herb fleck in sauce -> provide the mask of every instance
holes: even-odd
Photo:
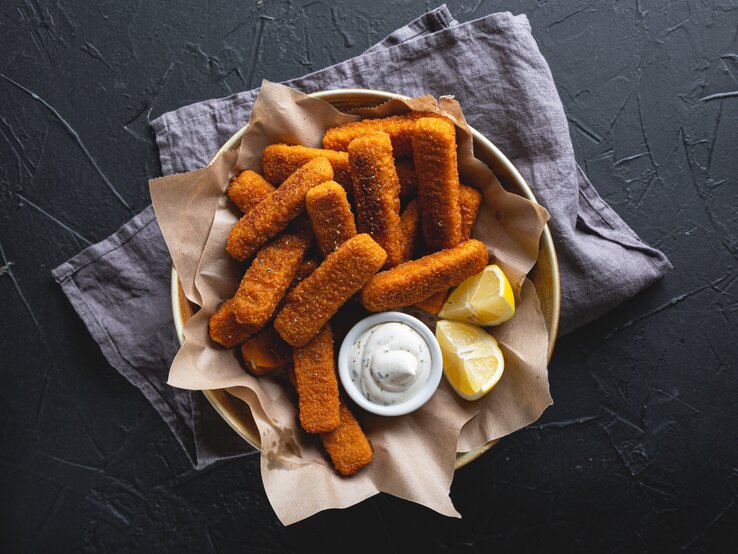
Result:
[[[420,392],[430,375],[431,357],[429,346],[420,334],[406,323],[390,322],[376,325],[365,331],[352,346],[350,357],[350,374],[353,382],[366,398],[372,402],[386,406],[401,403],[411,398]]]

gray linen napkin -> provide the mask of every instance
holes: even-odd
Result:
[[[532,188],[539,202],[551,212],[550,227],[555,241],[561,271],[562,301],[560,335],[592,320],[660,278],[671,266],[664,255],[644,243],[601,198],[575,162],[567,121],[548,66],[537,47],[526,17],[500,13],[459,25],[443,5],[402,28],[359,56],[284,84],[306,92],[334,88],[355,87],[381,89],[414,96],[453,94],[460,101],[469,123],[493,141],[509,157]],[[113,366],[142,391],[174,431],[196,467],[250,451],[242,441],[228,432],[201,395],[166,386],[168,367],[177,347],[173,329],[169,291],[170,260],[151,208],[147,208],[112,237],[89,248],[52,272]],[[153,122],[164,175],[188,171],[204,166],[225,140],[245,124],[258,90],[194,104],[163,115]]]

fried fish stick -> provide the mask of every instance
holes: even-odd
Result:
[[[309,189],[333,178],[333,169],[326,158],[315,158],[297,170],[273,193],[268,196],[236,223],[230,232],[227,242],[227,252],[237,260],[244,261],[249,257],[261,246],[283,229],[304,210],[306,193]]]
[[[459,202],[461,217],[461,239],[466,240],[470,238],[482,203],[482,195],[476,188],[461,184],[459,190]]]
[[[326,324],[315,337],[302,347],[293,349],[293,364],[299,403],[299,411],[300,423],[304,430],[310,433],[317,433],[333,431],[338,427],[340,422],[339,403],[339,395],[333,351],[333,338],[330,325]]]
[[[405,208],[401,216],[401,228],[403,236],[403,261],[413,260],[419,249],[420,230],[421,232],[419,208],[417,200],[413,199]]]
[[[449,120],[438,118],[422,118],[417,121],[413,135],[413,151],[415,167],[418,180],[421,221],[426,246],[431,252],[456,246],[461,241],[461,217],[459,205],[459,183],[455,134],[455,127]]]
[[[292,349],[270,325],[246,340],[241,346],[241,352],[244,363],[252,374],[256,376],[262,376],[287,366],[292,359]]]
[[[350,142],[359,137],[374,131],[381,131],[387,133],[391,138],[394,156],[398,158],[411,156],[413,152],[411,141],[414,128],[417,120],[424,117],[441,117],[429,112],[410,112],[405,114],[376,119],[366,119],[356,122],[349,123],[327,130],[323,138],[323,147],[330,150],[346,151]]]
[[[227,348],[231,348],[243,342],[260,329],[256,326],[239,324],[236,320],[233,308],[234,299],[230,299],[223,303],[217,312],[211,316],[209,323],[209,330],[211,339],[216,342]]]
[[[400,195],[404,197],[417,195],[418,189],[417,175],[416,175],[412,159],[408,158],[395,159],[395,166],[400,185]]]
[[[329,255],[315,271],[303,281],[288,295],[284,306],[278,314],[274,323],[275,328],[286,342],[296,347],[302,346],[312,339],[344,303],[366,283],[382,266],[386,259],[386,253],[368,234],[359,234],[345,242],[333,253]]]
[[[318,266],[319,265],[317,261],[311,258],[308,258],[300,265],[293,281],[290,286],[290,289],[288,289],[288,293],[302,281],[313,273]]]
[[[461,230],[462,240],[466,240],[470,238],[481,204],[482,198],[480,192],[473,188],[462,184],[459,189],[459,200],[462,222],[462,228]],[[414,305],[416,307],[434,315],[439,313],[445,301],[448,294],[448,290],[443,290],[432,295],[428,298]]]
[[[448,288],[435,293],[423,300],[414,304],[413,306],[426,312],[433,315],[437,315],[442,308],[448,294]]]
[[[321,440],[333,463],[336,470],[344,476],[353,475],[371,462],[373,457],[372,447],[357,421],[344,401],[340,400],[339,406],[340,414],[340,424],[334,431],[320,434]]]
[[[367,233],[387,252],[386,268],[393,267],[402,262],[402,233],[400,227],[400,213],[399,182],[395,168],[391,142],[388,134],[379,131],[367,134],[353,140],[348,147],[348,152],[354,190],[354,198],[357,214],[359,232]]]
[[[368,311],[379,312],[411,305],[421,301],[438,291],[447,289],[460,283],[465,279],[482,271],[488,262],[488,254],[485,246],[481,241],[470,239],[453,248],[436,252],[415,260],[406,262],[394,268],[379,273],[370,279],[361,292],[361,302]]]
[[[241,346],[241,356],[250,372],[258,377],[287,366],[291,366],[292,358],[292,347],[279,336],[273,325],[269,325],[254,335],[248,338]],[[310,258],[301,263],[287,293],[288,293],[313,272],[318,266],[318,262]],[[284,302],[284,297],[277,308],[278,312]]]
[[[307,147],[298,145],[275,144],[266,147],[263,152],[262,161],[262,166],[265,178],[270,183],[277,186],[281,185],[292,173],[311,160],[320,157],[326,158],[330,163],[334,172],[334,180],[350,190],[352,186],[348,156],[346,152]]]
[[[274,313],[278,313],[284,305],[286,299],[289,294],[297,285],[311,274],[318,267],[319,263],[310,257],[302,262],[298,269],[296,274],[285,295],[281,300]]]
[[[234,298],[233,307],[236,319],[241,324],[264,327],[271,318],[294,278],[311,243],[312,235],[309,224],[306,219],[301,219],[260,249],[242,279]]]
[[[306,198],[306,209],[308,213],[320,252],[325,257],[334,251],[344,242],[357,234],[354,217],[344,188],[333,180],[308,190]]]
[[[232,178],[227,191],[227,195],[231,200],[244,214],[249,212],[252,209],[267,196],[276,190],[273,186],[266,181],[262,176],[255,172],[250,170],[245,170],[237,176]]]

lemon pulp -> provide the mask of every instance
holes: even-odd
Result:
[[[436,327],[436,336],[439,342],[443,358],[444,374],[449,383],[460,396],[468,400],[475,400],[485,395],[497,384],[504,370],[504,357],[495,338],[482,328],[466,323],[456,321],[438,320]]]
[[[440,318],[471,323],[475,325],[488,326],[498,325],[512,318],[515,312],[515,300],[510,283],[502,271],[495,263],[486,267],[482,272],[467,279],[454,289],[447,299],[439,313]]]

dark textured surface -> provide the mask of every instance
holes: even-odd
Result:
[[[354,55],[435,4],[380,1],[333,6],[327,2],[265,2],[251,3],[146,2],[91,3],[41,0],[7,0],[0,5],[0,268],[2,391],[0,395],[0,549],[4,551],[283,551],[351,546],[399,552],[417,545],[429,550],[605,551],[728,551],[738,540],[737,342],[738,326],[738,156],[738,1],[719,2],[491,1],[448,2],[453,14],[462,21],[504,9],[526,13],[560,88],[578,157],[598,190],[646,241],[664,250],[676,268],[662,282],[589,326],[559,341],[549,372],[555,404],[536,425],[509,438],[456,475],[451,497],[465,518],[456,521],[384,495],[346,511],[325,513],[286,529],[275,519],[262,489],[256,457],[224,463],[198,474],[152,408],[105,361],[49,274],[50,269],[112,232],[148,203],[147,179],[160,173],[148,119],[187,103],[255,86],[263,78],[283,80]]]

